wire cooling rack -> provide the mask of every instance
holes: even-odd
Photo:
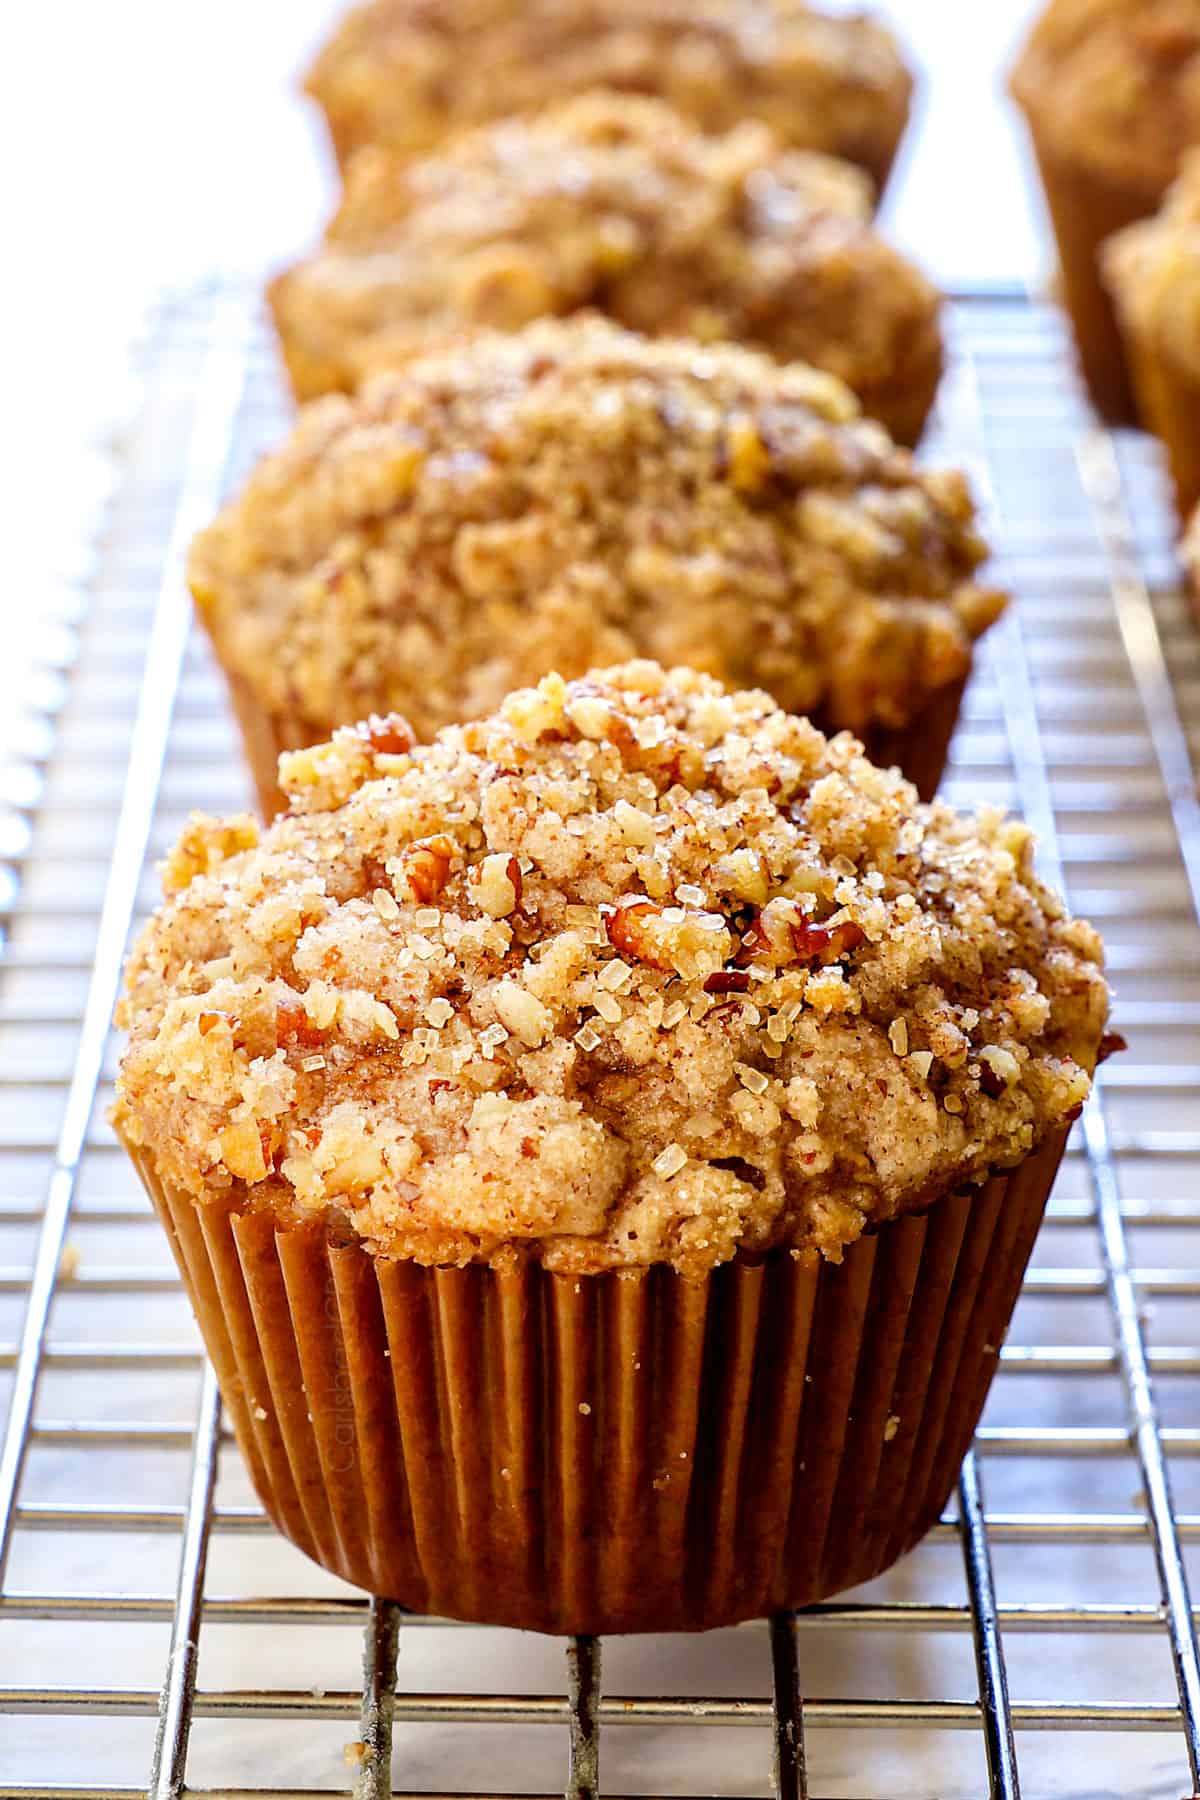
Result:
[[[1111,1062],[1074,1135],[978,1440],[950,1512],[916,1552],[870,1588],[797,1616],[691,1639],[608,1639],[602,1647],[406,1618],[326,1577],[270,1531],[250,1492],[161,1235],[104,1121],[114,1062],[108,1024],[128,930],[155,898],[151,866],[194,806],[217,810],[247,801],[215,675],[192,635],[178,568],[185,542],[287,417],[253,298],[217,286],[164,308],[144,346],[144,408],[120,450],[120,481],[105,532],[79,567],[87,604],[46,618],[41,663],[5,734],[0,793],[0,893],[8,944],[0,976],[0,1383],[8,1423],[0,1458],[0,1798],[271,1795],[428,1793],[719,1794],[838,1800],[1067,1800],[1200,1796],[1200,1670],[1187,1574],[1200,1529],[1200,831],[1191,754],[1200,744],[1200,648],[1177,592],[1162,479],[1149,446],[1100,433],[1079,399],[1058,317],[1013,295],[963,296],[952,309],[953,356],[932,453],[969,459],[985,471],[1017,609],[989,641],[955,746],[951,796],[1021,806],[1041,835],[1045,867],[1105,932],[1129,1054]]]

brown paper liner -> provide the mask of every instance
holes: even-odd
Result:
[[[271,712],[262,706],[249,683],[241,676],[226,670],[231,704],[240,730],[244,751],[254,785],[261,813],[268,821],[286,808],[287,800],[278,783],[278,759],[284,752],[304,747],[320,740],[311,730],[306,730],[296,721]]]
[[[276,1227],[269,1213],[194,1201],[161,1180],[151,1154],[129,1150],[169,1236],[257,1492],[278,1529],[321,1565],[414,1611],[554,1633],[701,1630],[808,1604],[881,1573],[938,1519],[974,1433],[1065,1141],[1061,1131],[1015,1170],[861,1238],[838,1266],[778,1250],[689,1281],[664,1266],[577,1277],[541,1269],[431,1268],[373,1257],[357,1243],[332,1244],[321,1226]]]
[[[936,691],[918,717],[907,726],[896,728],[873,726],[860,733],[868,756],[880,767],[898,766],[926,801],[934,798],[941,780],[966,685],[967,676]],[[301,720],[283,718],[264,709],[243,677],[227,674],[232,706],[240,727],[244,749],[263,816],[269,820],[286,808],[286,799],[278,784],[277,767],[280,754],[317,741]],[[842,727],[816,711],[812,721],[826,732],[833,733]]]
[[[939,346],[934,345],[922,360],[909,362],[894,371],[887,380],[871,385],[859,383],[855,390],[864,413],[883,424],[889,435],[897,445],[913,448],[919,444],[935,401],[943,372],[943,364]]]
[[[1137,421],[1137,408],[1113,301],[1102,276],[1098,253],[1104,240],[1120,229],[1156,211],[1162,196],[1162,184],[1132,180],[1122,183],[1096,173],[1060,152],[1053,127],[1046,129],[1030,113],[1026,114],[1058,247],[1062,299],[1071,317],[1080,363],[1097,411],[1112,424],[1131,424]]]
[[[937,792],[944,770],[969,674],[935,691],[919,714],[905,727],[872,726],[860,733],[867,756],[879,767],[898,766],[905,777],[915,785],[922,800],[931,800]],[[813,720],[823,731],[833,732],[840,728],[817,713]]]
[[[1122,309],[1118,300],[1117,307],[1141,419],[1147,429],[1161,441],[1166,455],[1179,518],[1185,524],[1200,499],[1200,375],[1150,335],[1138,329],[1128,309]]]
[[[850,160],[866,170],[871,177],[875,188],[875,206],[877,211],[882,205],[908,123],[908,115],[893,136],[870,149],[862,148],[849,157],[844,150],[835,153],[842,160]]]

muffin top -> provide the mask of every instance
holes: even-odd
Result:
[[[1051,0],[1028,40],[1013,76],[1014,93],[1036,118],[1039,129],[1058,139],[1062,152],[1119,183],[1132,182],[1158,192],[1172,179],[1184,149],[1200,140],[1200,0]]]
[[[200,1201],[226,1199],[352,1231],[376,1253],[444,1264],[531,1254],[559,1271],[664,1262],[697,1274],[735,1254],[783,1244],[835,1258],[865,1229],[1018,1161],[1081,1108],[1108,1010],[1099,940],[1033,873],[1029,830],[995,810],[964,817],[866,761],[848,733],[830,741],[759,692],[729,693],[704,675],[637,662],[566,684],[555,674],[509,698],[497,714],[416,747],[402,718],[375,719],[280,761],[291,808],[271,826],[195,818],[164,868],[168,899],[131,955],[120,1018],[132,1035],[120,1073],[115,1122],[128,1142],[149,1146],[164,1177]]]
[[[812,152],[785,152],[768,127],[750,122],[722,136],[706,136],[663,102],[600,91],[571,99],[540,114],[479,127],[427,161],[406,162],[391,152],[370,148],[353,159],[325,251],[273,283],[272,299],[300,397],[355,385],[365,369],[396,361],[469,325],[514,329],[539,316],[595,307],[634,330],[754,344],[781,359],[809,361],[845,380],[886,424],[892,387],[904,402],[916,371],[927,403],[940,359],[936,292],[924,277],[872,230],[870,182],[853,166]]]
[[[1151,335],[1181,365],[1200,370],[1200,147],[1186,155],[1178,178],[1169,190],[1163,207],[1158,216],[1130,227],[1110,239],[1104,249],[1105,274],[1129,319],[1139,331]]]
[[[422,153],[456,130],[502,114],[530,110],[586,88],[602,86],[664,97],[705,129],[724,131],[749,116],[769,123],[793,146],[831,151],[863,164],[881,184],[907,116],[913,83],[889,31],[863,14],[832,16],[798,0],[373,0],[348,15],[311,70],[306,85],[325,111],[339,156],[374,142],[408,155]]]
[[[737,685],[765,685],[783,705],[847,727],[906,724],[934,692],[966,672],[972,640],[995,616],[1004,601],[972,579],[985,553],[964,478],[955,471],[919,471],[833,378],[732,347],[642,338],[590,317],[538,322],[516,335],[485,334],[306,408],[284,448],[261,464],[242,495],[195,541],[189,576],[222,660],[268,709],[315,738],[375,711],[402,710],[423,738],[442,725],[492,711],[509,690],[555,669],[568,676],[637,654],[699,667]]]

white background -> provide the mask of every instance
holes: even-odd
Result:
[[[46,379],[75,366],[79,348],[156,284],[189,280],[215,265],[255,268],[278,261],[310,240],[330,202],[327,163],[317,115],[295,92],[297,77],[340,9],[330,0],[112,0],[103,5],[44,1],[14,13],[0,43],[0,145],[4,154],[8,256],[2,304],[19,329],[6,334],[18,380]],[[1003,73],[1030,12],[1032,0],[896,0],[878,9],[891,17],[923,75],[922,100],[885,217],[889,228],[946,283],[1038,275],[1042,260],[1036,206],[1027,188],[1019,129],[1003,96]]]

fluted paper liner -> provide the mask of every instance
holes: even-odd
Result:
[[[1114,303],[1103,278],[1099,254],[1105,239],[1158,209],[1162,187],[1153,183],[1115,180],[1105,173],[1095,173],[1060,151],[1053,126],[1048,130],[1028,112],[1027,118],[1058,249],[1062,300],[1071,318],[1079,359],[1097,412],[1112,424],[1131,424],[1137,421],[1137,408]]]
[[[917,788],[920,799],[929,802],[936,794],[945,768],[969,673],[937,689],[910,723],[902,727],[870,726],[856,734],[861,738],[867,757],[880,768],[895,767]],[[812,721],[829,735],[840,728],[817,710]]]
[[[922,800],[933,799],[941,779],[966,685],[966,676],[937,690],[909,726],[891,728],[875,725],[860,733],[868,757],[880,767],[897,767],[917,788]],[[268,821],[286,807],[286,799],[278,784],[278,758],[283,752],[299,748],[312,741],[312,732],[299,720],[271,713],[263,707],[243,677],[227,672],[232,705],[239,727],[262,814]],[[840,728],[816,710],[812,722],[829,734]]]
[[[735,1260],[697,1281],[660,1266],[576,1278],[541,1269],[433,1268],[376,1257],[314,1224],[278,1227],[268,1211],[195,1201],[162,1181],[148,1152],[130,1151],[168,1233],[257,1492],[277,1528],[325,1568],[415,1611],[556,1633],[704,1629],[807,1604],[881,1573],[937,1520],[974,1433],[1064,1144],[1061,1130],[1017,1169],[861,1238],[838,1265],[780,1250]]]

